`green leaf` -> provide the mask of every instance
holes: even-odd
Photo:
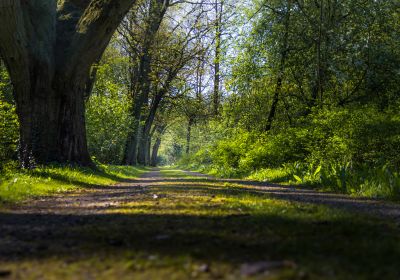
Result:
[[[300,176],[294,175],[293,174],[294,178],[298,181],[296,182],[301,182],[299,183],[303,182],[302,178],[298,177]]]
[[[322,166],[321,165],[319,166],[318,167],[315,171],[314,173],[314,177],[318,175],[320,173]]]

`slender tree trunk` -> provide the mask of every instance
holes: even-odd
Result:
[[[189,155],[190,153],[191,136],[192,129],[193,123],[194,123],[192,118],[189,118],[187,129],[186,142],[186,155]]]
[[[142,129],[141,128],[142,133],[140,137],[140,140],[138,148],[138,164],[148,165],[150,161],[149,152],[150,148],[151,136],[151,129],[153,125],[158,109],[163,98],[168,91],[172,82],[176,77],[180,68],[179,67],[176,69],[170,69],[166,80],[164,85],[161,89],[157,90],[152,101],[149,112],[144,125]]]
[[[218,4],[219,0],[215,0],[215,11],[216,15],[215,28],[215,50],[214,73],[214,82],[213,105],[213,112],[216,117],[219,113],[220,99],[220,71],[221,49],[221,41],[222,33],[221,35],[222,27],[222,10],[223,2],[219,3]]]
[[[157,137],[152,149],[151,162],[151,166],[156,167],[158,163],[158,152],[161,145],[161,136],[159,136]]]
[[[281,56],[280,63],[277,80],[275,90],[271,107],[267,120],[267,124],[265,130],[266,131],[270,131],[272,127],[273,121],[274,121],[282,89],[283,79],[284,77],[285,65],[288,53],[289,41],[290,18],[291,12],[291,1],[293,0],[288,0],[287,9],[287,13],[285,21],[285,28],[281,52]]]
[[[137,94],[135,94],[133,110],[133,117],[134,119],[132,129],[132,133],[133,139],[127,139],[128,146],[125,157],[127,160],[126,164],[131,165],[136,165],[138,162],[138,148],[140,148],[139,143],[142,134],[142,130],[141,122],[143,118],[142,112],[145,108],[148,98],[150,90],[150,82],[151,62],[151,58],[149,54],[150,50],[146,49],[141,59],[139,79],[140,82],[139,87]]]
[[[146,166],[150,165],[151,155],[151,141],[152,143],[151,139],[152,139],[150,135],[147,140],[146,147],[146,156],[145,160],[146,162]]]
[[[159,149],[161,145],[162,139],[162,137],[166,131],[167,127],[166,125],[158,125],[155,130],[155,133],[157,133],[157,137],[155,141],[152,149],[151,156],[150,165],[155,167],[158,163],[158,155]]]
[[[149,163],[147,155],[148,155],[148,143],[151,139],[150,134],[153,123],[162,98],[168,89],[166,88],[157,92],[151,105],[149,113],[146,119],[146,121],[142,129],[142,132],[138,148],[138,163],[141,164],[146,165]]]
[[[275,120],[275,117],[279,101],[282,89],[282,85],[283,79],[280,75],[280,77],[278,77],[276,86],[274,94],[272,103],[269,114],[267,120],[267,124],[265,130],[266,131],[270,131],[272,128],[273,121]]]
[[[134,130],[132,129],[128,131],[127,139],[124,152],[122,164],[129,165],[133,165],[133,157],[132,159],[133,152],[134,147],[135,149],[135,145],[133,142],[136,136],[136,134]]]
[[[317,106],[319,98],[321,106],[324,92],[324,74],[322,54],[322,48],[324,21],[324,0],[319,2],[319,14],[318,33],[318,37],[315,48],[316,48],[316,75],[314,85],[312,90],[311,103],[312,107]]]
[[[138,149],[142,150],[144,148],[142,140],[143,130],[141,123],[146,120],[142,113],[146,110],[150,92],[151,82],[150,78],[152,58],[151,53],[151,48],[165,14],[169,6],[169,0],[155,0],[150,2],[148,18],[146,20],[146,32],[144,36],[143,49],[142,53],[140,57],[139,75],[138,79],[134,79],[137,83],[134,101],[133,115],[134,119],[132,127],[132,132],[129,136],[133,135],[133,139],[127,139],[124,159],[126,159],[125,164],[131,165],[135,165],[139,162],[143,163],[145,157],[141,151],[139,156]],[[129,34],[132,30],[128,30]]]

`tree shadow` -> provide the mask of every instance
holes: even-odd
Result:
[[[154,189],[161,191],[183,191],[181,190],[202,192],[205,194],[235,195],[237,196],[246,194],[256,196],[293,202],[325,205],[336,208],[372,214],[393,219],[400,222],[400,204],[391,203],[376,199],[362,198],[355,198],[348,195],[316,191],[312,189],[302,188],[250,181],[236,180],[217,180],[209,178],[191,178],[187,179],[183,178],[179,179],[160,178],[161,179],[139,179],[131,181],[137,184],[150,186]]]
[[[398,231],[383,224],[373,224],[366,221],[343,218],[323,222],[289,218],[278,215],[230,215],[224,216],[192,215],[120,214],[57,215],[53,214],[26,214],[0,213],[0,263],[12,260],[37,260],[55,257],[68,260],[77,260],[101,254],[109,256],[133,255],[179,258],[186,256],[203,263],[222,262],[235,267],[243,263],[264,260],[290,260],[296,262],[301,268],[309,270],[314,273],[326,273],[325,269],[339,273],[372,279],[378,275],[387,279],[393,279],[400,276],[397,265],[400,257],[400,249],[398,245]]]
[[[35,177],[46,178],[50,178],[57,181],[72,184],[84,188],[95,188],[99,187],[98,185],[91,183],[84,182],[83,180],[75,179],[71,178],[71,176],[60,174],[55,173],[49,170],[37,170],[35,169],[30,171],[30,175]],[[98,176],[102,178],[107,179],[118,182],[124,183],[131,182],[132,180],[112,174],[108,173],[101,169],[82,169],[78,170],[85,175],[93,175]],[[127,173],[123,176],[133,175],[128,173]]]
[[[299,269],[314,275],[314,279],[331,278],[342,275],[363,279],[399,279],[398,262],[400,258],[399,229],[377,219],[355,218],[351,215],[341,215],[330,217],[301,216],[296,217],[277,212],[267,214],[249,211],[240,205],[245,212],[225,210],[231,205],[207,205],[207,198],[204,203],[195,205],[202,210],[195,215],[189,200],[184,206],[174,205],[174,196],[189,194],[209,198],[218,197],[233,198],[248,196],[261,199],[272,198],[285,201],[324,204],[341,208],[368,205],[369,201],[358,201],[342,195],[329,195],[313,191],[267,184],[248,185],[249,181],[243,181],[244,185],[232,185],[232,180],[192,179],[168,179],[147,177],[129,181],[116,187],[99,187],[100,191],[84,193],[78,196],[63,197],[60,205],[51,200],[47,203],[25,205],[22,211],[0,212],[0,264],[12,261],[44,261],[55,258],[67,261],[76,261],[105,256],[109,258],[120,258],[124,256],[137,261],[137,255],[148,259],[153,256],[179,260],[189,258],[195,262],[211,264],[224,263],[234,270],[239,268],[241,264],[250,262],[291,260],[296,263]],[[161,210],[154,201],[153,194],[163,194],[172,198]],[[152,201],[151,206],[146,206],[148,201]],[[93,208],[93,202],[100,204]],[[136,205],[137,201],[145,203]],[[116,200],[119,204],[112,205]]]

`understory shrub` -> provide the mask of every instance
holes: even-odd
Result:
[[[111,164],[117,164],[121,163],[124,150],[129,129],[130,129],[131,118],[129,112],[130,107],[127,96],[99,95],[93,95],[87,104],[86,108],[88,144],[91,155],[99,162]]]
[[[202,170],[223,177],[242,177],[247,176],[252,179],[320,186],[335,191],[373,196],[395,197],[399,195],[400,189],[399,185],[400,147],[400,117],[393,112],[381,111],[373,107],[366,106],[354,109],[325,109],[317,110],[305,117],[300,118],[292,126],[281,129],[277,128],[268,133],[252,132],[239,129],[233,130],[226,138],[204,146],[199,151],[182,159],[181,164],[188,167]]]
[[[15,165],[14,162],[17,158],[16,153],[18,142],[19,133],[18,130],[18,120],[15,111],[15,106],[5,101],[2,97],[2,93],[0,90],[0,173],[5,173],[6,169],[10,169],[11,167]]]

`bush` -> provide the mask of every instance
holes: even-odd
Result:
[[[91,155],[95,157],[95,159],[103,163],[118,164],[121,162],[125,147],[128,132],[130,128],[131,118],[129,114],[129,102],[127,96],[121,96],[95,95],[90,98],[86,108],[88,144]]]
[[[351,162],[355,165],[368,164],[372,167],[382,165],[388,163],[393,166],[397,166],[400,164],[398,155],[400,151],[400,124],[399,117],[389,112],[381,112],[372,107],[362,107],[364,108],[352,109],[322,110],[314,113],[311,117],[311,121],[309,125],[310,141],[305,148],[308,150],[309,155],[305,161],[317,163],[326,162]]]
[[[14,165],[13,160],[16,160],[16,153],[18,142],[19,133],[18,130],[18,120],[15,111],[15,107],[11,104],[7,102],[3,99],[1,91],[0,92],[0,171],[7,169]]]
[[[292,126],[274,130],[268,133],[252,132],[239,129],[231,130],[225,137],[203,147],[194,154],[183,159],[180,163],[187,167],[204,170],[214,175],[225,177],[249,176],[250,179],[265,180],[273,182],[284,182],[318,186],[331,190],[342,192],[372,196],[395,197],[400,193],[398,168],[400,164],[400,117],[395,113],[388,111],[381,111],[371,106],[350,109],[345,108],[316,110],[306,117],[300,118]]]

